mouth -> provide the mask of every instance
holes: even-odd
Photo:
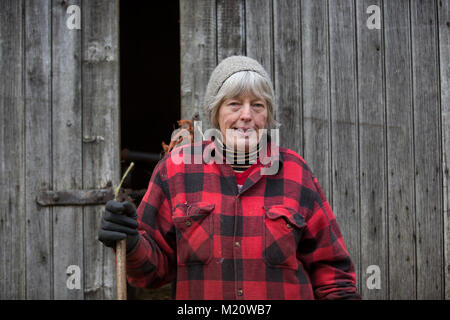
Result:
[[[242,128],[232,127],[233,131],[239,136],[248,137],[255,133],[256,131],[252,128]]]

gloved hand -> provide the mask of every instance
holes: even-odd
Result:
[[[129,202],[118,202],[114,200],[109,200],[105,207],[105,211],[102,218],[98,235],[98,239],[107,247],[115,248],[116,241],[121,240],[126,238],[127,243],[126,248],[127,254],[135,247],[139,239],[139,234],[137,230],[138,225],[137,218],[137,214],[134,206]]]

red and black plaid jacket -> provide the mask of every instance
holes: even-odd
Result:
[[[300,156],[289,149],[279,148],[278,171],[272,175],[261,175],[262,165],[254,166],[239,193],[234,172],[229,164],[206,163],[173,161],[174,155],[173,151],[158,163],[152,175],[148,189],[137,211],[141,237],[137,245],[127,256],[127,274],[129,283],[134,286],[151,288],[176,281],[176,299],[331,299],[360,298],[356,288],[356,278],[353,265],[334,215],[316,179]],[[199,150],[205,154],[216,146],[210,141],[203,141]],[[186,153],[188,146],[177,148],[179,155]]]

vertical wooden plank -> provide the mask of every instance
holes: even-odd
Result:
[[[0,184],[1,188],[0,199],[0,299],[26,299],[26,284],[24,275],[26,270],[25,223],[25,218],[24,194],[25,190],[24,157],[24,141],[25,129],[24,125],[23,76],[23,1],[11,0],[0,2],[0,74],[2,78],[0,88]]]
[[[83,95],[83,136],[90,137],[104,137],[100,141],[83,144],[83,189],[112,187],[118,185],[120,169],[119,104],[119,59],[118,0],[83,0],[83,27],[82,31],[83,63],[82,71],[83,79],[82,87]],[[99,226],[104,206],[85,206],[84,211],[83,227],[84,235],[84,285],[85,299],[115,299],[115,258],[112,250],[103,246],[97,239]]]
[[[226,1],[228,0],[217,0],[217,52],[218,62],[232,55],[245,55],[245,10],[244,0]]]
[[[412,95],[409,0],[400,0],[398,1],[384,1],[383,9],[385,46],[386,108],[387,132],[387,189],[388,199],[389,269],[389,299],[416,299],[415,243],[414,178],[414,145],[412,102]]]
[[[266,71],[274,77],[272,73],[273,65],[272,53],[274,49],[273,46],[273,5],[272,0],[245,0],[246,44],[246,55],[255,59],[262,64]]]
[[[181,53],[180,57],[181,61],[181,113],[182,119],[191,119],[197,112],[202,123],[202,129],[204,130],[210,127],[210,123],[205,114],[203,103],[203,99],[208,81],[211,73],[217,64],[216,43],[216,7],[210,0],[180,0],[180,31]]]
[[[444,286],[445,290],[444,299],[450,299],[450,173],[449,175],[450,167],[450,92],[448,88],[450,87],[450,27],[450,5],[448,1],[438,1],[438,20],[440,67],[440,98],[441,112],[442,134],[442,158],[443,166],[442,170],[443,178],[443,202],[444,236]]]
[[[37,0],[23,2],[25,6],[25,81],[26,113],[25,121],[26,127],[25,147],[26,189],[26,240],[26,252],[27,262],[26,267],[27,299],[51,299],[53,295],[52,277],[51,222],[51,208],[39,206],[36,202],[36,197],[41,190],[48,190],[52,188],[51,163],[51,101],[50,97],[51,91],[50,75],[51,71],[51,31],[50,2]]]
[[[318,179],[325,194],[332,206],[332,201],[329,181],[330,177],[329,173],[330,159],[330,132],[329,91],[328,28],[327,1],[307,0],[301,2],[301,15],[302,73],[303,113],[303,135],[304,147],[303,156],[306,161]]]
[[[355,11],[352,0],[344,1],[329,1],[330,77],[331,85],[330,97],[331,101],[331,117],[332,173],[333,209],[342,231],[343,236],[355,266],[358,277],[360,276],[360,219],[358,149],[358,125],[356,87],[355,20]],[[361,281],[357,282],[360,291],[361,289]]]
[[[70,15],[66,13],[69,5],[65,0],[54,0],[52,4],[52,52],[53,64],[52,93],[52,113],[53,139],[52,143],[53,153],[53,190],[82,189],[82,119],[81,96],[81,31],[77,29],[68,29],[66,22]],[[82,209],[78,207],[55,207],[53,213],[54,293],[54,299],[83,299],[83,289],[70,289],[66,286],[67,277],[67,268],[71,265],[78,265],[83,275],[83,236]],[[71,1],[70,5],[78,5],[82,11],[80,1]],[[82,279],[80,288],[84,286]]]
[[[365,0],[356,2],[357,42],[358,100],[359,130],[360,201],[361,209],[361,269],[364,276],[362,276],[361,293],[367,299],[387,299],[388,295],[387,225],[386,214],[385,149],[385,128],[383,62],[383,54],[382,29],[368,29],[367,22],[369,15],[365,12],[369,6],[374,5],[381,9],[380,1]],[[377,265],[380,269],[380,288],[367,287],[366,283],[367,277],[371,275],[364,272],[371,265]]]
[[[443,232],[442,215],[442,199],[441,160],[440,111],[438,86],[439,72],[437,64],[437,43],[436,12],[435,3],[412,0],[411,3],[413,91],[414,117],[415,171],[416,178],[415,185],[417,250],[417,299],[439,299],[443,297],[443,249],[442,236]]]
[[[277,96],[278,108],[278,121],[282,124],[280,128],[280,139],[285,147],[289,148],[302,155],[303,151],[302,146],[303,130],[302,125],[303,121],[302,98],[302,81],[301,58],[302,60],[301,35],[300,2],[287,0],[280,0],[273,3],[274,37],[273,42],[276,53],[274,56],[274,88]]]
[[[440,87],[442,135],[442,146],[443,154],[442,156],[443,166],[442,170],[443,174],[443,192],[444,234],[444,255],[445,259],[444,263],[445,275],[445,294],[444,299],[450,300],[450,172],[450,89],[450,10],[450,2],[438,0],[439,43],[440,65]]]
[[[266,70],[271,76],[273,81],[275,80],[274,76],[273,67],[273,15],[272,0],[245,0],[246,42],[246,55],[258,61]],[[276,91],[275,93],[276,97],[278,94]],[[275,110],[275,114],[277,114],[277,110]]]

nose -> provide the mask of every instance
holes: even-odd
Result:
[[[244,102],[242,109],[241,107],[240,119],[247,122],[251,120],[252,119],[251,108],[250,103],[246,102],[245,104]]]

